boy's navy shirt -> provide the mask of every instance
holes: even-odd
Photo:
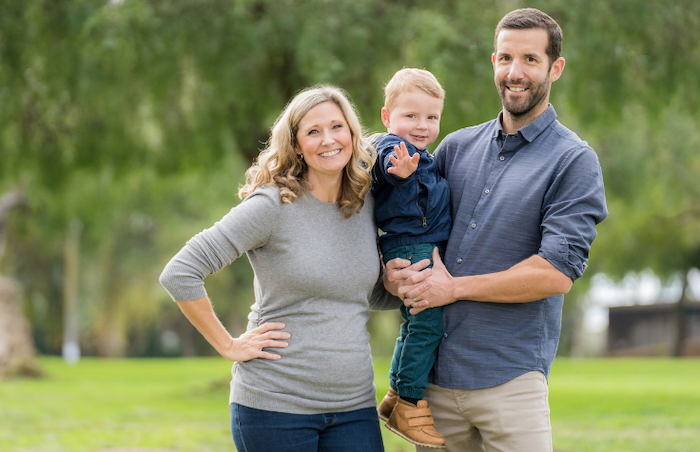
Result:
[[[380,248],[383,253],[395,247],[417,244],[442,242],[448,240],[452,224],[450,213],[450,193],[447,181],[440,175],[436,161],[427,149],[419,150],[409,142],[393,134],[376,134],[373,143],[378,154],[372,173],[373,180],[372,193],[375,199],[375,214],[377,225],[384,233],[379,239]],[[395,146],[405,143],[410,157],[419,152],[420,158],[416,171],[405,180],[386,171],[393,166],[388,157],[392,156],[396,157]]]

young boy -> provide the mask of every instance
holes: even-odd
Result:
[[[377,224],[384,234],[380,236],[379,243],[385,263],[397,257],[417,262],[431,257],[435,246],[442,251],[449,236],[451,224],[448,183],[438,172],[437,164],[426,147],[437,139],[444,97],[444,91],[434,75],[423,69],[404,68],[395,74],[385,87],[385,104],[381,111],[382,122],[387,128],[387,134],[378,134],[372,137],[378,156],[374,167],[372,192],[375,198],[375,213]],[[390,374],[390,389],[378,407],[379,417],[387,422],[386,427],[415,444],[436,448],[444,448],[445,438],[435,430],[431,413],[423,397],[442,333],[442,308],[428,309],[414,316],[409,313],[410,308],[401,305],[400,309],[403,320],[392,360]]]

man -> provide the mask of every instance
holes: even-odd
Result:
[[[496,27],[493,58],[494,78],[504,108],[497,119],[449,134],[435,151],[439,167],[450,184],[454,224],[442,264],[438,253],[433,253],[434,267],[423,271],[428,261],[412,265],[399,259],[388,262],[385,283],[388,290],[401,296],[414,314],[431,307],[444,306],[444,327],[443,336],[425,397],[432,409],[436,428],[445,435],[448,451],[552,451],[547,379],[560,337],[563,296],[583,273],[597,226],[607,215],[601,170],[595,151],[557,121],[554,109],[549,103],[551,84],[561,76],[565,63],[561,55],[562,31],[554,19],[536,9],[518,9],[505,16]]]

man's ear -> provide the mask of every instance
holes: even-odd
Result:
[[[381,118],[382,122],[387,129],[391,128],[390,127],[390,113],[386,106],[381,108]]]
[[[556,81],[561,75],[565,66],[565,60],[563,57],[559,57],[552,65],[550,72],[550,82]]]

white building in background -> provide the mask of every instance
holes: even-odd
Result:
[[[622,353],[621,348],[632,347],[642,347],[633,352],[637,354],[650,354],[654,351],[668,350],[668,345],[651,345],[655,342],[664,342],[675,335],[675,323],[669,324],[669,316],[681,295],[682,285],[679,277],[665,285],[651,270],[637,274],[631,273],[618,283],[603,274],[597,274],[593,276],[590,290],[584,300],[584,315],[581,329],[579,354],[585,356],[602,356]],[[691,303],[686,334],[690,344],[690,353],[695,355],[695,341],[700,341],[700,319],[694,313],[695,303]],[[688,273],[689,295],[690,300],[696,302],[700,301],[700,271],[693,269]],[[635,327],[622,327],[626,322],[641,322]],[[624,307],[637,307],[627,311]],[[610,328],[611,318],[615,325]],[[633,335],[628,338],[625,334]]]

